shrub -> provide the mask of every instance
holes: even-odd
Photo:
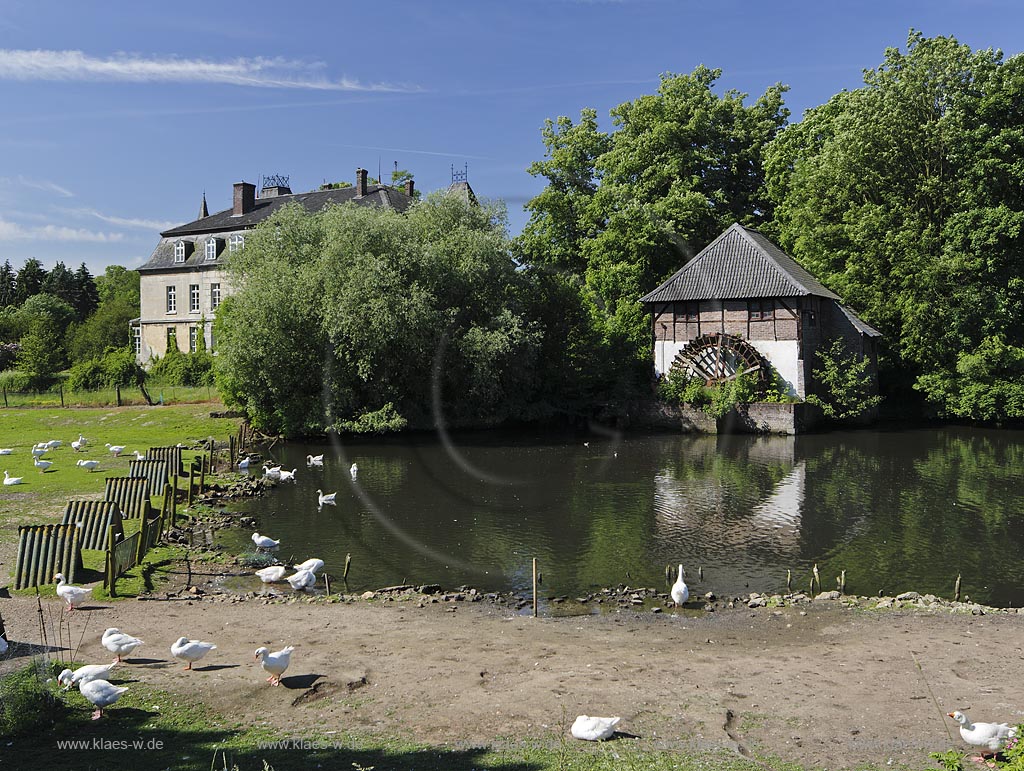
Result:
[[[879,404],[882,397],[873,394],[875,381],[870,371],[868,358],[849,350],[841,337],[818,349],[817,356],[819,366],[813,369],[813,374],[823,393],[807,395],[806,401],[819,407],[827,418],[840,421],[856,417]]]
[[[0,682],[0,738],[4,738],[28,734],[53,724],[60,718],[64,708],[62,703],[47,686],[45,681],[51,674],[44,663],[31,665],[6,675]]]
[[[80,391],[97,389],[105,386],[105,372],[100,358],[93,358],[78,362],[71,367],[66,383],[70,391]]]
[[[0,387],[12,392],[22,392],[32,390],[32,380],[29,375],[19,370],[10,369],[0,373]]]
[[[135,357],[130,348],[108,348],[103,356],[78,362],[71,368],[66,385],[72,391],[99,389],[105,387],[137,385],[142,382],[145,374],[135,361]]]
[[[164,385],[173,386],[200,386],[213,384],[213,356],[204,350],[188,354],[172,349],[163,357],[155,360],[150,367],[148,377]]]
[[[362,414],[355,420],[338,421],[337,430],[354,433],[365,433],[380,434],[399,431],[406,427],[407,421],[398,413],[393,404],[389,402],[380,409],[375,411]]]

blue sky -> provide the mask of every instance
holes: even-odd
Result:
[[[162,229],[195,219],[205,190],[211,212],[230,207],[232,183],[271,174],[288,174],[294,192],[314,189],[325,180],[353,180],[357,166],[388,173],[395,162],[414,173],[418,188],[428,191],[449,185],[452,168],[468,164],[469,181],[479,196],[506,200],[513,235],[526,222],[522,204],[543,187],[525,169],[544,154],[539,131],[545,119],[594,107],[609,129],[608,109],[656,89],[660,72],[688,73],[700,64],[723,69],[720,89],[736,89],[755,98],[774,82],[788,83],[792,120],[844,88],[859,87],[863,69],[879,65],[886,47],[903,47],[912,26],[928,36],[951,35],[975,48],[1000,48],[1008,56],[1024,51],[1024,4],[1014,0],[762,1],[614,0],[302,2],[61,2],[0,0],[0,257],[16,267],[35,256],[48,268],[60,259],[73,268],[83,261],[98,275],[109,263],[136,267],[147,259]]]

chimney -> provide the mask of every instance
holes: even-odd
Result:
[[[410,197],[413,197],[414,193],[414,179],[410,179],[405,181],[405,194]]]
[[[232,216],[240,216],[250,213],[255,207],[255,185],[244,182],[239,182],[234,184],[233,203],[233,209]]]
[[[361,168],[357,168],[356,173],[356,185],[355,190],[356,197],[361,197],[366,195],[367,189],[367,171]]]

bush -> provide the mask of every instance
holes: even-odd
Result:
[[[204,350],[188,354],[172,349],[164,357],[154,360],[148,372],[148,378],[166,386],[206,386],[213,385],[213,356]]]
[[[144,379],[144,373],[135,361],[135,357],[130,348],[109,348],[102,357],[88,359],[77,363],[71,368],[66,384],[71,391],[92,390],[106,387],[138,385]]]
[[[60,718],[64,708],[62,703],[47,686],[45,682],[51,675],[46,664],[34,664],[6,675],[0,682],[0,738],[5,738],[28,734],[53,724]]]
[[[822,393],[807,395],[806,402],[819,406],[826,417],[839,421],[857,417],[880,403],[882,398],[874,393],[875,380],[870,370],[870,362],[867,357],[850,350],[842,338],[836,338],[827,347],[823,346],[817,351],[818,367],[813,369],[813,375],[821,387]]]
[[[19,370],[10,369],[0,373],[0,387],[12,392],[23,392],[32,390],[32,380],[29,375]]]
[[[407,421],[398,413],[393,404],[389,402],[380,409],[375,411],[362,414],[355,420],[340,421],[337,426],[337,430],[346,432],[370,434],[380,434],[400,431],[406,427]]]

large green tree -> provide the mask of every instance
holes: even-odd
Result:
[[[311,216],[297,207],[286,207],[247,237],[246,248],[232,256],[229,264],[235,293],[220,308],[216,322],[218,383],[227,401],[242,405],[261,429],[290,435],[406,422],[411,426],[485,424],[520,415],[529,405],[541,332],[521,310],[522,280],[509,255],[502,212],[434,194],[404,213],[345,204]]]
[[[912,30],[905,52],[889,48],[880,67],[866,72],[863,88],[842,92],[781,133],[764,154],[769,188],[776,203],[774,233],[780,244],[885,333],[888,349],[882,359],[891,381],[912,383],[941,415],[979,418],[1024,417],[1024,324],[1024,283],[1020,261],[1024,239],[1024,59],[1019,56],[1004,60],[999,51],[975,51],[949,37],[926,38]]]
[[[73,361],[80,361],[100,357],[111,347],[121,349],[129,344],[129,322],[139,316],[140,304],[139,273],[117,265],[106,267],[104,274],[94,279],[95,291],[99,306],[82,322],[68,331],[68,347]]]

